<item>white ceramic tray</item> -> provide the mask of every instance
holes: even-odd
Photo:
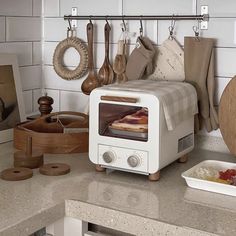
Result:
[[[183,172],[181,176],[186,180],[188,186],[194,188],[209,191],[228,195],[235,196],[236,196],[236,186],[219,183],[211,181],[209,181],[192,177],[192,175],[195,171],[197,169],[200,167],[211,167],[219,171],[224,171],[228,169],[236,169],[236,163],[232,163],[220,161],[210,160],[206,160],[196,165],[190,169],[184,172]]]

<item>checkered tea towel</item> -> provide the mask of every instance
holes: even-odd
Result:
[[[176,127],[183,121],[198,113],[197,96],[196,90],[191,84],[184,82],[172,82],[164,81],[142,80],[135,80],[133,81],[129,81],[125,83],[121,84],[114,84],[106,86],[107,89],[112,90],[116,90],[129,91],[149,93],[153,94],[158,97],[159,101],[163,108],[168,130],[172,130]]]

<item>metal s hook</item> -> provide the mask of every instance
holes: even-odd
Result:
[[[174,37],[173,36],[175,25],[174,13],[172,16],[171,25],[168,27],[169,31],[169,35],[168,39],[173,40]]]
[[[196,38],[197,37],[199,36],[199,31],[197,26],[193,26],[192,28],[194,32]]]
[[[72,28],[71,24],[71,20],[69,19],[68,18],[69,27],[67,27],[67,38],[71,37],[76,36],[76,31],[74,27]]]
[[[122,25],[123,23],[122,27],[122,31],[125,32],[127,31],[126,24],[124,20],[124,16],[122,14]]]
[[[109,29],[111,29],[110,25],[108,21],[108,16],[105,16],[105,20],[107,25],[108,25]]]
[[[171,26],[174,30],[176,21],[174,18],[175,15],[173,13],[171,22]]]
[[[68,32],[70,30],[71,31],[72,30],[71,21],[72,20],[68,19],[68,25],[69,23]]]
[[[194,32],[195,36],[195,38],[199,41],[200,41],[199,36],[200,22],[201,21],[197,20],[197,25],[193,26],[192,28]]]
[[[168,39],[173,40],[173,32],[174,28],[171,26],[168,27],[169,31],[169,35]]]
[[[143,29],[142,18],[142,14],[140,17],[140,29],[139,30],[141,38],[143,35]]]
[[[89,19],[89,23],[93,24],[92,23],[92,16],[90,14]]]

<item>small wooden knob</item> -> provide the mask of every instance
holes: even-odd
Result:
[[[55,102],[54,101],[52,97],[48,96],[47,95],[46,93],[45,96],[43,96],[38,99],[39,109],[39,110],[41,114],[41,116],[45,115],[50,114],[53,109],[51,105]]]

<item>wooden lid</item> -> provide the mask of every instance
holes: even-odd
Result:
[[[66,174],[70,172],[70,166],[66,164],[62,163],[49,163],[51,164],[46,164],[42,166],[39,168],[39,172],[44,175],[53,176],[65,175]]]
[[[236,155],[236,141],[235,143],[236,137],[236,127],[235,123],[236,117],[236,75],[228,84],[225,89],[221,97],[219,107],[219,124],[222,135],[225,142],[231,153]]]
[[[19,167],[14,167],[16,168],[11,168],[3,170],[1,173],[1,178],[5,180],[11,181],[15,181],[24,180],[32,177],[33,175],[33,171],[31,169]]]

